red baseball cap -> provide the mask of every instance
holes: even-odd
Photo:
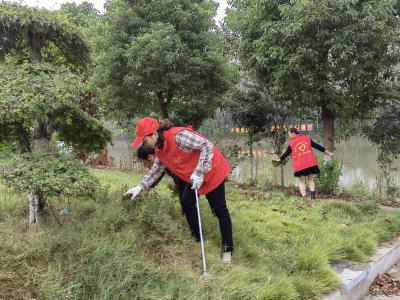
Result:
[[[131,145],[132,148],[136,148],[142,144],[143,142],[144,137],[145,137],[154,133],[160,128],[159,122],[157,120],[153,118],[146,117],[141,119],[136,123],[136,137]]]

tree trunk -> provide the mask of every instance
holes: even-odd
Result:
[[[33,62],[37,63],[41,61],[41,50],[43,46],[44,42],[44,36],[41,35],[36,33],[31,32],[27,32],[27,44],[30,51],[31,57],[32,62]]]
[[[42,138],[36,139],[35,138],[34,145],[35,147],[42,150],[48,151],[50,148],[50,140],[45,137]]]
[[[252,133],[249,133],[249,142],[250,160],[250,183],[251,185],[254,184],[254,176],[253,171],[254,167],[253,166],[253,138]]]
[[[285,186],[284,175],[284,168],[283,164],[280,164],[279,168],[280,170],[280,186],[283,187]],[[278,156],[278,158],[280,158],[282,154],[282,151],[280,146],[277,150]]]
[[[325,106],[323,106],[322,109],[321,113],[321,117],[323,125],[324,139],[324,146],[328,151],[333,152],[334,144],[333,138],[334,134],[334,119],[335,121],[334,113]]]
[[[51,136],[54,130],[54,128],[51,121],[47,120],[40,123],[35,130],[33,138],[33,147],[39,149],[43,151],[50,151],[50,144]],[[45,199],[41,192],[32,192],[28,195],[29,211],[29,224],[38,223],[40,222],[44,212],[43,212],[45,204]]]
[[[164,102],[160,102],[161,118],[164,119],[168,119],[169,117],[168,108],[168,104]]]
[[[18,140],[20,148],[21,153],[25,153],[30,152],[32,151],[31,140],[31,135],[29,131],[21,125],[20,125],[18,129]]]
[[[272,156],[273,159],[277,159],[281,157],[282,153],[282,149],[285,141],[285,137],[282,138],[281,133],[280,131],[275,131],[272,136],[273,153]],[[278,180],[278,176],[279,177],[280,185],[280,186],[284,186],[284,180],[283,165],[277,166],[273,165],[273,185],[275,186],[279,186]],[[279,124],[274,124],[275,127]],[[287,122],[282,122],[285,123]]]
[[[31,192],[28,196],[29,210],[29,224],[39,223],[42,217],[45,201],[43,197],[42,193],[35,192]],[[33,140],[33,147],[37,147],[43,150],[48,151],[50,147],[50,143],[51,135],[53,131],[50,121],[44,121],[38,125],[37,131],[34,135]],[[28,47],[31,55],[31,61],[38,64],[41,60],[41,49],[43,48],[46,37],[40,33],[36,33],[29,31],[26,38]]]
[[[278,187],[279,186],[278,181],[278,167],[274,165],[273,166],[273,177],[272,181],[273,180],[272,184],[274,187]],[[275,154],[272,155],[273,159],[277,159],[277,155]]]
[[[48,121],[41,122],[36,129],[34,136],[33,147],[45,151],[50,151],[50,142],[52,134],[54,130],[51,121],[47,120]],[[45,200],[41,192],[31,192],[28,197],[30,210],[29,215],[29,224],[35,223],[39,223],[43,215],[43,211],[45,203]]]
[[[167,119],[169,118],[168,107],[172,99],[172,94],[171,92],[167,93],[167,95],[165,98],[164,93],[165,92],[160,91],[158,94],[159,106],[160,104],[161,118],[163,119]]]
[[[35,147],[44,151],[49,151],[50,149],[50,142],[52,134],[54,131],[54,126],[53,126],[51,121],[47,120],[40,123],[36,129],[36,131],[34,135],[34,147]]]
[[[258,174],[259,162],[259,158],[256,154],[255,161],[255,182],[257,182],[258,178]]]
[[[29,224],[37,223],[36,222],[37,218],[37,214],[38,200],[36,196],[32,192],[28,195],[29,213]]]
[[[35,193],[31,192],[28,196],[29,210],[29,224],[39,223],[41,220],[43,215],[44,205],[44,200],[41,194],[39,193]]]

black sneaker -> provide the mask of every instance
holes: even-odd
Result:
[[[310,191],[310,198],[311,200],[315,200],[316,198],[316,192],[314,191]]]

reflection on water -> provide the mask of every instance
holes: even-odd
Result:
[[[348,141],[338,144],[335,153],[336,157],[342,165],[342,175],[340,179],[340,186],[347,187],[360,181],[371,188],[375,185],[376,177],[378,170],[378,166],[376,161],[377,155],[376,148],[366,140],[362,138],[353,138]],[[113,146],[108,147],[110,156],[114,158],[115,167],[128,168],[134,164],[133,151],[129,149],[129,144],[125,141],[116,141]],[[260,183],[267,179],[272,179],[274,175],[270,166],[271,157],[264,158],[254,158],[254,175]],[[250,178],[250,159],[247,158],[238,165],[232,172],[232,179],[239,182],[244,183],[249,182]],[[291,160],[284,167],[284,172],[285,184],[295,184],[295,179],[293,176]],[[400,170],[400,160],[396,160],[394,166]],[[266,148],[256,147],[256,151],[262,151]],[[397,181],[400,182],[399,172],[397,170]],[[317,156],[322,156],[322,153],[315,151]]]
[[[358,182],[362,182],[367,186],[371,188],[374,187],[376,181],[376,177],[378,173],[377,155],[377,151],[375,147],[365,139],[357,137],[355,137],[346,142],[342,142],[336,146],[335,155],[342,166],[342,175],[340,178],[340,185],[343,187],[348,187]],[[249,159],[245,159],[234,171],[233,174],[234,180],[241,182],[248,182],[250,178],[250,166]],[[295,184],[296,180],[293,175],[291,160],[289,160],[284,169],[285,184]],[[258,163],[259,168],[266,165],[272,158],[254,158],[255,164]],[[261,183],[264,177],[269,175],[262,170],[258,170],[260,175],[257,180]],[[400,161],[398,158],[394,163],[394,167],[400,170]],[[322,157],[323,155],[319,151],[315,150],[316,155]],[[398,170],[396,176],[398,182],[400,182],[400,176]],[[271,179],[272,174],[269,174]]]

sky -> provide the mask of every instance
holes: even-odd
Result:
[[[63,3],[70,2],[74,2],[78,4],[84,1],[82,0],[19,0],[13,1],[18,2],[25,4],[29,6],[33,6],[44,7],[50,9],[58,9],[61,4]],[[225,13],[225,9],[227,8],[227,0],[215,0],[219,5],[215,19],[218,23],[220,20],[221,22],[224,17]],[[88,2],[93,3],[96,8],[97,9],[101,12],[105,11],[104,10],[103,5],[104,7],[105,0],[87,0]]]

